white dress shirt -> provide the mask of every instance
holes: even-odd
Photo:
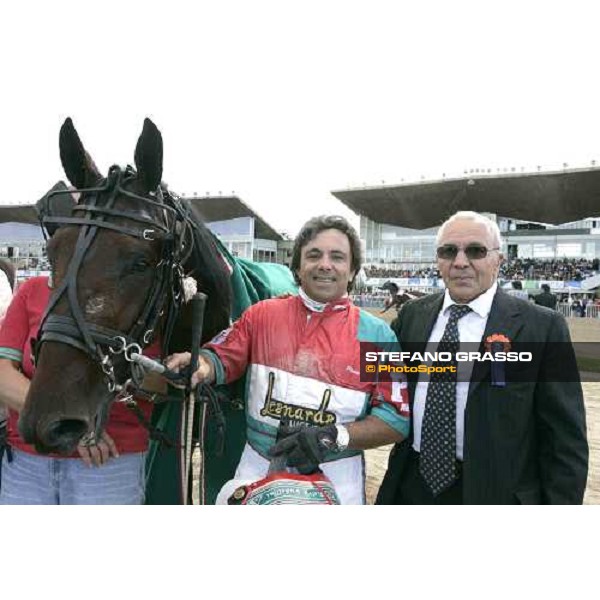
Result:
[[[472,311],[458,320],[458,329],[461,346],[466,343],[480,343],[484,333],[493,300],[497,290],[497,283],[493,283],[492,287],[468,304]],[[464,361],[458,363],[456,394],[456,455],[459,460],[463,460],[464,420],[464,412],[466,405],[473,363]],[[427,393],[429,383],[426,376],[420,375],[416,388],[413,409],[413,428],[414,438],[413,447],[416,451],[420,451],[422,421],[424,416]],[[450,314],[448,310],[451,305],[456,304],[450,297],[448,290],[446,290],[443,304],[436,321],[426,347],[426,352],[435,352],[444,332]],[[470,350],[475,350],[471,345]]]

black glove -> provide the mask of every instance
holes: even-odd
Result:
[[[286,456],[287,466],[295,468],[302,474],[309,474],[318,470],[318,465],[324,460],[326,453],[337,450],[337,429],[335,425],[330,425],[323,427],[310,426],[296,427],[280,426],[277,443],[270,449],[269,456],[274,457]]]

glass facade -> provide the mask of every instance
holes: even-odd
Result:
[[[589,219],[565,225],[539,229],[534,225],[536,236],[523,235],[526,223],[498,216],[497,221],[502,234],[504,249],[510,248],[510,258],[537,258],[541,259],[564,258],[583,258],[592,259],[600,256],[600,219]],[[394,268],[416,270],[435,263],[435,239],[438,228],[418,230],[376,223],[362,216],[360,220],[360,234],[364,245],[366,265],[379,265],[384,264]],[[575,229],[585,229],[587,233],[570,234],[566,232]]]
[[[365,257],[365,264],[378,264],[383,263],[400,265],[404,268],[417,268],[435,261],[435,236],[438,228],[433,228],[422,230],[414,230],[406,228],[376,223],[362,216],[360,222],[361,239],[364,243]]]
[[[50,267],[46,254],[46,244],[40,227],[36,225],[9,222],[11,223],[0,223],[0,257],[9,258],[16,265],[18,280],[41,274],[48,274]],[[274,262],[286,258],[285,253],[278,253],[278,241],[254,238],[255,224],[253,217],[243,217],[229,220],[206,223],[207,227],[217,236],[234,256],[261,262]]]
[[[46,244],[39,226],[20,223],[0,223],[0,257],[7,258],[13,262],[17,270],[18,279],[49,271],[49,265],[46,255]]]

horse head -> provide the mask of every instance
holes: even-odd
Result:
[[[111,402],[124,386],[141,382],[140,370],[131,360],[131,355],[156,341],[160,341],[163,352],[173,351],[171,340],[176,338],[178,349],[189,345],[188,319],[183,302],[183,276],[188,270],[209,298],[206,310],[207,337],[227,326],[230,295],[227,279],[208,229],[191,218],[184,201],[169,192],[162,183],[163,144],[160,132],[150,120],[146,119],[135,150],[135,168],[111,167],[106,178],[101,174],[84,148],[71,120],[67,119],[61,129],[59,139],[61,161],[66,175],[80,197],[70,216],[44,216],[45,226],[60,225],[46,246],[52,270],[53,291],[40,328],[34,351],[36,368],[19,421],[20,434],[40,452],[71,453],[84,435],[102,431]]]

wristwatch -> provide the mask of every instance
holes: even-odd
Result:
[[[337,447],[337,452],[342,452],[347,449],[350,441],[350,437],[348,429],[343,425],[336,425],[337,433],[336,445]]]

